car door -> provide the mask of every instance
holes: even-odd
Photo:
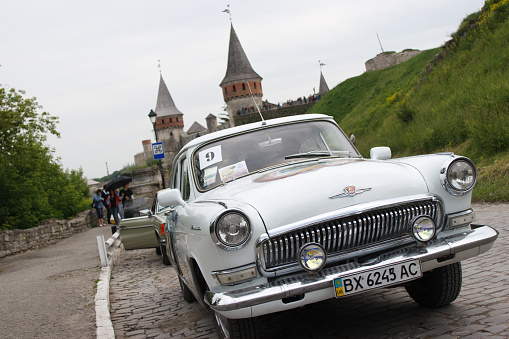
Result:
[[[122,220],[119,226],[120,237],[125,249],[130,250],[148,248],[158,248],[160,244],[155,224],[159,228],[160,222],[156,215],[158,211],[157,194],[154,198],[151,210],[140,211],[140,213],[147,214],[139,217],[131,218]]]
[[[179,232],[177,229],[177,224],[179,216],[179,211],[180,207],[176,207],[171,209],[168,215],[168,223],[167,227],[169,231],[167,234],[167,242],[169,249],[170,260],[174,266],[178,271],[180,275],[185,275],[186,267],[185,250],[179,249],[178,244]],[[172,187],[180,190],[183,200],[187,202],[189,200],[190,192],[190,188],[188,171],[187,158],[185,154],[179,158],[172,179]]]

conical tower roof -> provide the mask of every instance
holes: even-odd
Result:
[[[247,80],[256,79],[262,79],[252,68],[248,59],[242,47],[235,31],[232,24],[231,26],[229,47],[228,58],[228,64],[226,74],[220,85],[221,86],[231,83],[239,82]]]
[[[173,100],[163,79],[161,73],[160,77],[160,81],[156,107],[155,111],[158,117],[173,115],[183,115],[177,108]]]
[[[327,84],[325,80],[321,71],[320,72],[320,79],[319,90],[319,94],[324,94],[329,91],[328,85]]]

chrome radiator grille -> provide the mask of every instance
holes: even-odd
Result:
[[[363,213],[326,221],[288,232],[265,240],[261,245],[265,269],[269,270],[286,265],[296,263],[299,249],[306,243],[313,242],[321,244],[329,255],[351,250],[384,241],[400,237],[410,233],[410,222],[415,216],[424,215],[430,216],[440,226],[441,210],[439,202],[430,200],[422,201],[409,203],[373,210]]]

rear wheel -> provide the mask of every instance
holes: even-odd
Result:
[[[211,310],[212,316],[215,324],[217,335],[218,333],[219,338],[227,338],[231,339],[242,338],[258,338],[256,331],[255,323],[254,318],[238,319],[229,319]]]
[[[459,295],[461,289],[462,279],[462,272],[461,265],[460,262],[441,267],[429,272],[425,272],[422,277],[410,283],[406,288],[407,292],[414,301],[422,306],[433,308],[445,306],[453,302]]]

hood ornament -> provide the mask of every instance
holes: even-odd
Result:
[[[371,190],[371,188],[365,188],[359,189],[354,186],[355,185],[351,185],[344,188],[344,192],[337,195],[336,195],[329,197],[329,199],[333,199],[345,197],[352,197],[354,196]]]

